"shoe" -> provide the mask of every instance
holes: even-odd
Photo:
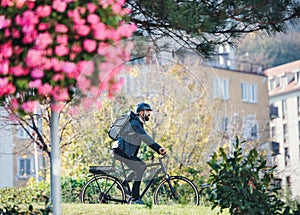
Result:
[[[131,204],[137,204],[144,205],[145,203],[139,198],[135,200],[131,200],[130,203]]]

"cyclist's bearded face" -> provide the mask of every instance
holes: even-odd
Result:
[[[143,114],[143,117],[145,121],[149,121],[150,117],[150,111],[149,110],[145,110]]]

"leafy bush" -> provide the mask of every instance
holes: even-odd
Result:
[[[0,189],[0,214],[39,214],[51,214],[51,209],[49,200],[50,192],[49,184],[44,182],[22,188],[8,188]]]
[[[244,155],[238,138],[236,138],[236,142],[235,149],[232,155],[227,155],[222,147],[219,151],[214,153],[211,159],[208,163],[211,168],[211,172],[209,182],[211,184],[209,198],[213,205],[212,208],[219,206],[222,212],[223,209],[228,208],[231,214],[246,214],[251,215],[270,214],[282,214],[284,202],[280,200],[277,193],[280,188],[271,185],[273,181],[273,174],[275,167],[273,168],[267,169],[266,162],[263,157],[259,155],[256,149],[252,149],[247,155]]]
[[[80,201],[80,193],[85,184],[87,180],[86,178],[82,178],[78,177],[79,178],[69,177],[64,177],[61,179],[62,193],[62,202],[67,203],[79,203]]]

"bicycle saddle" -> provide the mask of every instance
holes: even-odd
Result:
[[[111,166],[90,166],[89,168],[89,172],[95,174],[108,173],[116,171],[115,167]]]

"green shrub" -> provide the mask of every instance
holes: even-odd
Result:
[[[70,177],[64,177],[61,179],[62,193],[62,202],[67,203],[79,203],[80,201],[80,193],[82,189],[87,181],[87,179],[86,178],[76,177],[78,178]]]
[[[0,189],[0,214],[39,214],[51,214],[51,209],[49,200],[50,192],[49,184],[44,182],[22,188],[8,188]]]
[[[267,169],[266,162],[263,157],[259,155],[256,149],[252,149],[247,155],[244,155],[238,138],[236,138],[236,143],[234,151],[232,155],[227,155],[222,147],[219,151],[214,153],[211,159],[208,163],[211,168],[209,182],[211,185],[209,193],[209,200],[213,204],[212,208],[220,207],[221,211],[226,208],[228,208],[231,214],[243,214],[252,215],[268,214],[273,215],[278,214],[282,214],[284,209],[284,202],[280,200],[277,193],[280,188],[271,186],[273,179],[274,168]]]

